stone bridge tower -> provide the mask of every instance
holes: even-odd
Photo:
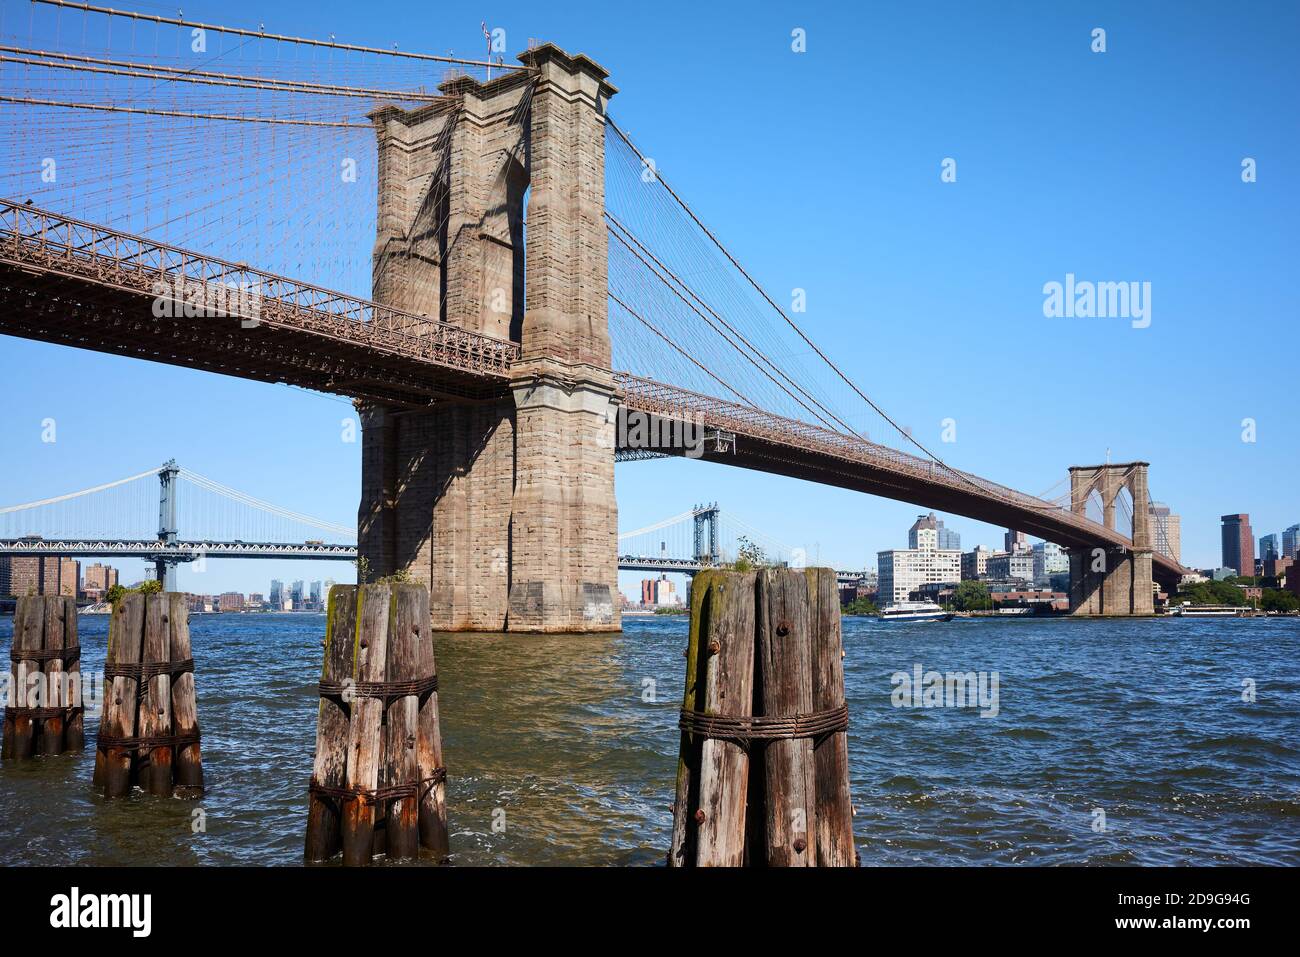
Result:
[[[1132,498],[1133,508],[1132,549],[1070,549],[1070,613],[1082,616],[1119,616],[1150,615],[1154,613],[1151,529],[1148,502],[1148,462],[1071,467],[1071,508],[1075,514],[1084,515],[1090,497],[1095,490],[1101,502],[1105,527],[1116,530],[1116,505],[1121,490],[1127,488]]]
[[[370,404],[359,405],[363,430],[363,476],[359,521],[360,551],[375,576],[404,570],[431,589],[433,627],[451,630],[578,632],[618,630],[614,428],[618,398],[612,377],[607,317],[607,236],[604,218],[605,112],[614,89],[599,64],[546,43],[519,56],[529,71],[511,71],[486,83],[460,76],[439,88],[456,100],[408,111],[387,105],[372,114],[378,140],[378,220],[373,287],[374,300],[428,318],[401,331],[419,335],[425,323],[442,322],[516,342],[522,348],[507,390],[418,410]]]

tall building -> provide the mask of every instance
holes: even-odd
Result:
[[[270,588],[269,597],[270,604],[272,609],[277,611],[282,609],[284,600],[284,595],[283,582],[279,580],[272,580]]]
[[[1026,534],[1020,531],[1009,530],[1005,533],[1004,540],[1004,551],[1008,553],[1016,553],[1029,551],[1029,546]]]
[[[1282,557],[1287,557],[1300,560],[1300,523],[1289,527],[1283,531],[1282,538]]]
[[[641,584],[641,606],[646,607],[680,604],[674,585],[665,574],[656,579],[642,579]]]
[[[218,610],[221,612],[240,612],[244,610],[244,598],[242,594],[235,592],[228,592],[221,594],[218,598]]]
[[[313,608],[318,609],[322,608],[322,584],[320,580],[311,582],[310,589],[311,604]]]
[[[0,556],[0,597],[5,597],[13,595],[12,586],[12,559],[8,556]]]
[[[989,579],[1000,581],[1018,580],[1028,582],[1034,579],[1034,556],[1030,551],[1021,551],[1012,552],[998,552],[990,556],[987,567],[987,575]]]
[[[960,551],[961,547],[961,537],[959,533],[945,527],[943,520],[938,520],[937,526],[937,534],[938,548],[941,550],[953,550]]]
[[[83,572],[83,592],[86,597],[95,601],[102,600],[110,588],[119,583],[119,573],[116,568],[97,562],[86,567]]]
[[[1031,550],[1032,558],[1032,577],[1035,582],[1044,583],[1050,582],[1051,576],[1055,574],[1065,573],[1069,571],[1069,561],[1068,554],[1056,542],[1043,542],[1033,543]]]
[[[878,553],[878,602],[885,604],[909,600],[910,595],[927,583],[955,583],[961,580],[961,554],[959,550],[938,548],[941,523],[931,514],[919,516],[908,532],[909,548],[882,551]]]
[[[940,550],[936,548],[884,550],[878,553],[878,586],[879,602],[887,604],[909,600],[910,595],[927,583],[955,583],[961,580],[961,552],[952,550]]]
[[[926,548],[933,549],[938,547],[938,529],[941,523],[937,520],[935,514],[932,512],[927,515],[919,515],[916,521],[909,530],[908,537],[908,549],[915,549]]]
[[[1278,535],[1271,533],[1259,538],[1259,558],[1261,562],[1276,561],[1280,556]]]
[[[984,545],[978,545],[972,550],[961,555],[961,580],[977,580],[987,576],[987,564],[990,557],[995,553]]]
[[[1235,569],[1238,575],[1253,576],[1255,551],[1253,534],[1248,514],[1227,514],[1221,517],[1222,566]]]
[[[1153,546],[1157,552],[1163,554],[1181,564],[1181,519],[1177,514],[1173,514],[1165,503],[1153,502],[1149,508]]]
[[[38,595],[63,595],[76,598],[81,594],[80,563],[74,559],[59,556],[39,557],[20,556],[12,558],[10,565],[10,589],[15,596]]]
[[[41,558],[26,556],[11,558],[10,587],[13,594],[18,597],[41,594],[43,565]]]

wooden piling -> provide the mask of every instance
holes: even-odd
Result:
[[[428,605],[422,606],[420,595],[428,593],[418,586],[398,585],[394,587],[392,602],[392,631],[387,650],[386,680],[394,684],[416,681],[419,676],[421,626],[428,627]],[[415,693],[392,697],[388,704],[385,717],[384,784],[390,787],[401,783],[420,780],[418,748],[419,716],[419,696]],[[415,859],[419,850],[419,788],[415,793],[390,800],[386,813],[386,852],[391,859]]]
[[[436,697],[436,672],[429,628],[429,591],[422,585],[379,583],[359,586],[334,586],[329,597],[315,759],[310,787],[305,856],[310,863],[328,860],[341,846],[344,865],[367,865],[377,852],[396,860],[417,858],[421,844],[443,858],[447,847],[443,767]]]
[[[703,713],[741,717],[752,716],[754,657],[754,574],[729,579],[725,573],[713,573],[705,580],[701,606],[700,646],[704,679],[700,705]],[[744,814],[748,784],[749,754],[744,744],[725,738],[706,738],[701,742],[697,804],[696,866],[740,866],[744,863],[746,818]]]
[[[101,719],[93,781],[110,798],[126,796],[136,784],[149,793],[163,797],[196,797],[202,794],[201,747],[185,595],[173,593],[128,593],[115,604],[110,622],[105,671],[106,700]]]
[[[668,860],[668,867],[694,867],[697,826],[692,817],[698,805],[699,767],[702,740],[683,728],[680,734],[679,753],[673,809],[674,821]],[[703,689],[701,661],[701,633],[707,633],[707,621],[713,604],[709,599],[709,582],[718,572],[702,571],[692,579],[690,594],[691,607],[687,647],[685,651],[685,686],[682,708],[683,714],[700,710],[703,704]]]
[[[670,866],[851,866],[855,860],[851,824],[838,593],[833,570],[771,568],[752,573],[709,571],[696,576],[692,588],[690,636]]]
[[[814,753],[815,783],[815,841],[817,866],[826,867],[856,866],[857,857],[852,828],[852,801],[849,784],[848,736],[847,729],[831,732],[825,739],[816,742]],[[809,617],[811,632],[817,639],[812,644],[813,707],[815,711],[828,712],[845,706],[841,609],[838,581],[832,568],[812,568],[805,572],[809,598]]]
[[[139,679],[128,674],[114,675],[104,704],[98,748],[104,754],[103,784],[107,798],[123,797],[131,791],[134,749],[120,742],[135,736],[137,728]],[[126,595],[114,606],[110,626],[112,631],[111,646],[114,666],[127,667],[140,664],[144,637],[145,595],[136,593]],[[117,739],[111,744],[104,744],[109,739]]]
[[[41,662],[44,693],[43,707],[47,712],[41,721],[37,749],[40,755],[57,755],[64,751],[64,719],[62,694],[64,638],[68,599],[64,596],[48,596],[43,603],[43,635],[41,647],[46,652],[60,657],[48,657]],[[71,612],[75,623],[75,599],[72,599]]]
[[[39,671],[39,664],[33,669],[33,659],[21,659],[14,662],[16,678],[12,693],[19,706],[15,711],[13,726],[13,740],[9,752],[12,757],[22,759],[33,756],[35,748],[35,723],[29,709],[37,706],[41,696],[32,679],[34,671]],[[42,642],[43,612],[43,601],[29,598],[20,601],[15,610],[13,641],[12,648],[15,653],[40,650]]]
[[[445,766],[442,747],[437,670],[430,626],[429,591],[421,586],[415,586],[418,590],[416,621],[418,628],[418,678],[432,685],[420,700],[417,723],[417,762],[420,793],[418,820],[420,843],[439,860],[446,858],[450,851],[447,817]]]
[[[381,730],[384,712],[382,699],[359,695],[353,697],[348,732],[348,763],[345,781],[351,793],[342,803],[342,843],[344,864],[355,866],[369,863],[373,852],[375,809],[374,793],[378,788]],[[383,584],[362,586],[358,602],[358,630],[352,675],[357,683],[384,681],[390,607],[390,586]]]
[[[178,745],[173,756],[175,796],[191,798],[201,796],[204,784],[197,712],[197,701],[194,672],[191,668],[173,676],[170,689],[172,727],[178,738],[183,740]],[[172,593],[168,595],[169,643],[170,661],[174,663],[192,661],[192,650],[188,622],[189,615],[185,594]]]
[[[80,647],[75,599],[65,596],[64,635],[64,647],[67,658],[65,670],[68,677],[66,686],[74,699],[65,703],[68,707],[68,716],[65,726],[64,742],[66,751],[80,751],[84,749],[85,740],[84,729],[84,690],[81,684]]]
[[[305,857],[308,862],[326,862],[339,848],[341,821],[336,800],[329,792],[343,790],[346,780],[349,707],[342,697],[322,693],[318,704],[318,724],[312,782],[323,790],[310,790]],[[321,679],[322,686],[340,684],[351,677],[357,623],[356,606],[359,596],[357,588],[333,587],[328,594],[326,631]]]
[[[146,595],[142,662],[148,670],[142,676],[140,689],[144,696],[139,707],[139,734],[143,739],[166,739],[172,735],[171,704],[171,674],[156,667],[170,665],[170,645],[169,596],[165,594]],[[160,797],[170,797],[173,793],[173,746],[169,743],[158,743],[149,748],[141,750],[138,777],[141,788]]]
[[[758,575],[758,642],[759,667],[762,674],[761,703],[764,715],[812,714],[811,642],[807,588],[803,574],[789,569],[763,569]],[[814,809],[814,774],[812,741],[808,737],[773,740],[765,749],[766,862],[770,866],[808,866],[816,861],[815,851],[810,845],[815,834],[810,826]]]
[[[0,756],[11,758],[58,755],[81,747],[80,723],[81,701],[79,686],[68,677],[79,670],[75,599],[68,596],[20,596],[15,611],[13,643],[10,652],[10,702],[5,708]]]

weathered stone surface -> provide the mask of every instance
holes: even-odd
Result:
[[[433,627],[460,630],[582,631],[617,630],[616,511],[613,481],[614,426],[618,396],[612,380],[606,303],[607,235],[603,219],[605,107],[614,90],[600,65],[547,44],[520,55],[534,73],[515,72],[484,84],[462,76],[441,88],[460,97],[456,109],[435,105],[410,112],[387,106],[373,113],[379,149],[379,210],[373,281],[375,300],[442,322],[520,343],[524,359],[512,371],[509,394],[422,411],[360,405],[363,433],[363,488],[359,513],[360,551],[375,576],[403,569],[430,587]],[[426,325],[404,319],[404,333],[421,334]],[[526,243],[524,199],[528,192]]]
[[[1133,523],[1131,549],[1108,549],[1104,552],[1070,549],[1070,614],[1081,616],[1117,616],[1150,615],[1154,613],[1152,555],[1147,462],[1134,462],[1071,468],[1071,509],[1077,514],[1084,516],[1090,496],[1096,491],[1101,503],[1104,523],[1110,529],[1116,529],[1116,507],[1121,490],[1128,489],[1131,496]]]

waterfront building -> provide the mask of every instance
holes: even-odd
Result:
[[[1237,574],[1243,576],[1253,576],[1255,569],[1254,557],[1255,553],[1253,533],[1248,513],[1223,515],[1221,519],[1221,553],[1223,566],[1235,569]]]
[[[1029,550],[1029,546],[1026,534],[1020,531],[1008,530],[1004,536],[1004,551],[1008,553],[1015,553]]]
[[[76,598],[80,596],[81,572],[80,562],[74,559],[57,556],[40,557],[18,556],[12,558],[10,564],[10,589],[15,596],[38,595],[63,595]]]
[[[1153,502],[1149,509],[1152,543],[1156,551],[1181,563],[1181,519],[1179,515],[1172,513],[1169,507],[1163,503]]]
[[[1277,559],[1280,555],[1279,540],[1277,534],[1271,533],[1259,538],[1259,553],[1258,557],[1261,562],[1266,562]]]
[[[658,606],[678,605],[682,603],[676,593],[674,583],[668,579],[666,574],[653,582],[653,605]]]
[[[878,553],[878,602],[883,605],[909,600],[912,593],[920,590],[924,585],[939,583],[955,583],[961,580],[961,551],[939,548],[939,523],[934,513],[919,517],[908,532],[909,548],[882,551]]]
[[[1290,557],[1279,557],[1261,562],[1261,574],[1266,577],[1275,578],[1279,579],[1287,575],[1289,568],[1295,564],[1295,560]]]
[[[93,601],[102,601],[110,588],[119,583],[119,571],[115,568],[98,562],[88,565],[83,571],[83,579],[82,590],[85,597]]]
[[[987,576],[987,566],[988,560],[995,552],[983,545],[978,545],[972,550],[961,555],[961,565],[960,572],[962,580],[978,580]]]
[[[987,578],[995,580],[1011,580],[1030,583],[1034,578],[1034,558],[1031,552],[1017,551],[1015,552],[997,552],[990,557],[987,567]]]
[[[19,597],[41,593],[42,570],[42,561],[39,557],[22,556],[11,558],[10,586],[13,595]]]
[[[1031,550],[1032,560],[1032,576],[1034,581],[1041,584],[1047,584],[1054,574],[1069,573],[1069,560],[1068,555],[1064,549],[1055,542],[1044,542],[1033,543]]]
[[[221,594],[218,598],[218,610],[221,612],[240,612],[244,610],[245,603],[243,595],[237,592],[228,592]]]

